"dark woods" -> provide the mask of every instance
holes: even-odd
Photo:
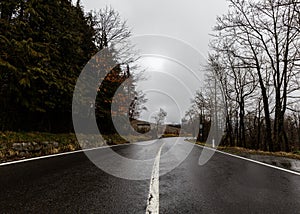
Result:
[[[72,100],[74,88],[78,77],[85,65],[93,55],[105,47],[109,47],[116,43],[126,43],[131,34],[126,25],[117,12],[108,7],[97,12],[84,13],[79,0],[75,6],[70,0],[51,0],[47,1],[37,0],[19,0],[15,1],[1,0],[0,5],[0,120],[0,130],[27,131],[68,132],[73,131],[72,124]],[[110,118],[110,105],[114,92],[130,73],[129,66],[133,59],[128,55],[122,55],[115,61],[128,66],[121,66],[114,68],[109,77],[103,83],[96,104],[96,114],[100,123],[105,121],[100,118]],[[113,132],[112,125],[109,121],[106,126],[105,132]],[[135,89],[132,82],[132,89]],[[101,94],[103,90],[106,94]]]

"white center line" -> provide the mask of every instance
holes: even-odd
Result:
[[[159,214],[159,165],[161,153],[161,151],[165,143],[164,142],[160,148],[155,159],[154,165],[153,166],[151,178],[150,183],[150,187],[149,194],[147,202],[146,214]]]

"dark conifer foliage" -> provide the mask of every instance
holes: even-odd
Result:
[[[94,31],[83,11],[79,3],[75,6],[68,0],[20,0],[16,1],[2,0],[0,4],[0,82],[0,119],[1,129],[16,130],[62,131],[68,131],[72,130],[71,111],[72,95],[77,78],[83,67],[94,53],[96,53],[96,49],[93,41],[94,35]]]
[[[2,0],[0,4],[0,116],[0,130],[30,131],[65,132],[73,131],[72,118],[72,101],[75,84],[83,68],[94,55],[105,48],[113,50],[115,45],[121,46],[122,52],[118,49],[114,50],[114,61],[117,66],[103,79],[104,74],[99,76],[98,82],[104,80],[100,87],[96,102],[96,115],[99,127],[104,127],[103,133],[115,133],[111,118],[111,108],[112,100],[117,89],[131,76],[131,71],[136,68],[133,64],[136,58],[129,41],[131,33],[126,24],[122,19],[117,11],[110,7],[85,14],[79,0],[75,5],[69,0],[20,0],[16,1]],[[135,91],[135,79],[126,85],[126,91],[119,96],[118,100],[125,100],[125,95],[134,100],[134,96],[143,98],[130,109],[130,115],[136,117],[143,108],[141,107],[145,100],[144,95]]]

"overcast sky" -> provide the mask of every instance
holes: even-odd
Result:
[[[228,8],[226,0],[188,0],[184,1],[180,0],[153,0],[149,1],[141,0],[82,0],[82,4],[86,11],[103,8],[107,5],[111,6],[119,12],[122,18],[126,20],[129,27],[135,37],[133,41],[141,51],[142,57],[140,62],[146,69],[146,75],[148,79],[138,84],[138,89],[144,91],[148,99],[147,105],[148,111],[142,114],[142,119],[147,120],[151,120],[151,116],[162,107],[168,112],[167,122],[180,122],[182,116],[190,105],[190,100],[197,89],[203,87],[201,80],[203,75],[200,68],[205,62],[208,51],[208,46],[212,29],[216,22],[216,17],[225,13]]]

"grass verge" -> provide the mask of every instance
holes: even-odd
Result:
[[[83,149],[78,142],[75,133],[55,134],[50,133],[30,132],[0,132],[0,162],[5,162],[19,160],[27,158],[39,157],[42,156],[74,151]],[[128,141],[133,142],[147,140],[149,140],[145,137],[139,138],[132,136],[126,136],[126,140],[116,134],[111,135],[102,135],[106,142],[90,142],[90,147],[88,144],[83,146],[85,148],[93,148],[103,146],[107,144],[110,145],[114,145],[128,143]],[[89,138],[97,140],[96,134],[95,136],[89,136]]]
[[[218,150],[232,154],[240,156],[246,157],[250,155],[254,155],[269,156],[281,157],[295,159],[300,160],[300,151],[295,151],[290,153],[284,152],[269,152],[258,150],[254,150],[238,147],[226,147],[220,146],[216,149]],[[202,146],[205,146],[210,147],[207,145],[204,144],[206,143],[195,142],[195,140],[187,140],[190,142],[195,143]]]

